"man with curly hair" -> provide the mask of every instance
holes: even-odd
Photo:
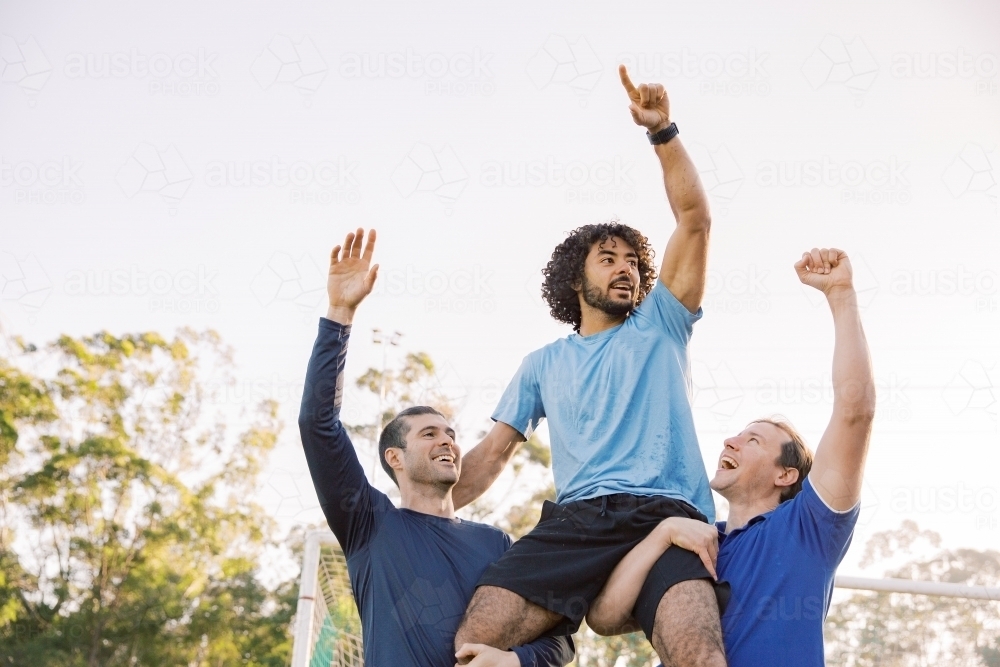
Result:
[[[484,573],[456,637],[456,648],[467,642],[507,649],[545,634],[575,631],[617,563],[667,517],[683,517],[705,522],[715,519],[713,501],[691,414],[688,344],[704,293],[710,224],[709,206],[696,169],[677,136],[662,84],[633,85],[624,66],[619,71],[634,122],[646,129],[662,168],[665,190],[677,225],[667,244],[657,280],[652,251],[645,235],[617,221],[579,227],[556,248],[546,269],[543,293],[556,320],[572,325],[575,333],[527,355],[492,416],[496,424],[484,440],[466,455],[463,474],[453,493],[456,507],[470,502],[488,489],[517,448],[544,417],[548,419],[558,503],[545,502],[539,524]],[[666,666],[725,666],[719,616],[729,587],[714,580],[713,554],[680,540],[677,549],[667,549],[651,570],[632,612]]]

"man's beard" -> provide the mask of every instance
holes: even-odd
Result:
[[[628,315],[635,308],[634,301],[625,302],[613,300],[597,286],[589,282],[586,276],[584,276],[582,293],[584,301],[590,306],[599,310],[613,317],[619,317]],[[630,288],[635,288],[630,283]]]

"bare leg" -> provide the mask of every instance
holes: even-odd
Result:
[[[466,643],[484,644],[504,650],[531,642],[560,622],[563,617],[531,602],[506,589],[492,586],[481,586],[476,590],[456,635],[455,644],[456,650]]]
[[[664,667],[727,667],[722,640],[718,603],[711,584],[704,580],[691,580],[676,584],[667,591],[659,602],[655,616],[652,643]]]

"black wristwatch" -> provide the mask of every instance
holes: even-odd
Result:
[[[649,140],[650,144],[655,145],[666,144],[680,133],[676,124],[672,122],[670,125],[654,134],[646,133]]]

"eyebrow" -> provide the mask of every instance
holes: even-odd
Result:
[[[616,256],[616,253],[612,250],[600,248],[598,252],[599,255],[605,254],[609,255]],[[627,257],[632,257],[636,258],[639,256],[634,251],[630,251],[624,254]]]

